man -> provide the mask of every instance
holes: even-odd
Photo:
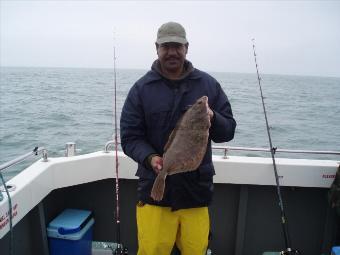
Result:
[[[236,125],[229,102],[219,83],[209,75],[195,68],[186,58],[189,44],[186,38],[186,31],[180,24],[173,22],[167,22],[160,27],[157,34],[156,47],[158,58],[153,64],[151,70],[138,80],[130,90],[122,110],[120,125],[122,147],[125,153],[138,163],[137,176],[139,177],[138,186],[137,224],[138,230],[138,255],[169,255],[175,243],[183,255],[198,255],[205,254],[208,245],[209,221],[208,206],[212,200],[214,167],[212,163],[211,140],[215,142],[226,142],[233,139]],[[179,119],[188,107],[203,95],[208,96],[209,104],[208,111],[211,121],[207,151],[198,170],[189,172],[172,175],[167,177],[163,200],[156,202],[151,198],[150,194],[155,178],[162,168],[162,161],[163,149],[171,132]]]

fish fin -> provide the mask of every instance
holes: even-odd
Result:
[[[160,172],[156,178],[151,191],[151,197],[156,201],[161,201],[163,197],[164,193],[165,185],[165,181],[167,174],[164,170]]]
[[[176,132],[176,127],[170,134],[167,142],[165,146],[164,147],[164,152],[167,151],[167,150],[170,146],[175,136]]]

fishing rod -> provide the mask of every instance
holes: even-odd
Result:
[[[116,240],[117,246],[113,253],[116,255],[126,255],[129,253],[128,252],[127,248],[123,248],[123,247],[121,243],[120,233],[121,235],[120,228],[120,215],[119,184],[119,172],[118,151],[118,138],[117,117],[117,95],[116,74],[116,58],[115,45],[114,48],[114,100],[114,128],[115,132],[114,136],[115,152],[115,160],[116,164],[115,165],[116,175],[115,179],[116,207]]]
[[[275,157],[276,148],[273,147],[271,138],[270,129],[268,122],[268,120],[265,106],[263,93],[261,83],[261,79],[259,73],[256,55],[255,46],[255,39],[252,39],[253,45],[253,50],[255,63],[257,74],[258,83],[260,91],[263,109],[264,114],[265,118],[267,132],[272,160],[275,177],[276,183],[277,193],[279,201],[279,205],[281,213],[281,224],[285,242],[285,246],[286,248],[285,250],[280,252],[281,255],[296,255],[300,254],[299,251],[295,250],[291,248],[291,244],[289,236],[288,226],[283,203],[280,186],[278,173],[276,164]]]

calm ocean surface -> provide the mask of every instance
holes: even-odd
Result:
[[[47,68],[13,68],[1,67],[0,73],[0,164],[30,151],[36,146],[43,146],[48,149],[49,157],[64,156],[64,150],[66,142],[76,142],[79,155],[103,149],[106,142],[112,139],[113,129],[113,71],[109,69]],[[273,75],[262,75],[262,84],[274,147],[281,148],[315,150],[340,150],[340,78]],[[222,73],[210,73],[219,81],[228,96],[233,108],[233,112],[238,124],[235,139],[228,144],[232,146],[263,147],[268,147],[268,141],[256,74]],[[118,116],[129,89],[137,79],[144,74],[144,70],[122,70],[117,70]],[[331,159],[340,160],[338,156],[277,154],[278,157]],[[14,175],[33,161],[31,160],[4,171],[7,179]],[[234,155],[262,156],[267,154],[245,152],[241,153],[230,152]]]

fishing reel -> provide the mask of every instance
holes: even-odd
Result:
[[[125,247],[124,249],[122,245],[118,245],[116,249],[114,250],[113,255],[128,255],[128,249]]]
[[[280,255],[301,255],[301,254],[298,250],[294,250],[290,248],[286,249],[288,250],[282,251],[281,250]]]

